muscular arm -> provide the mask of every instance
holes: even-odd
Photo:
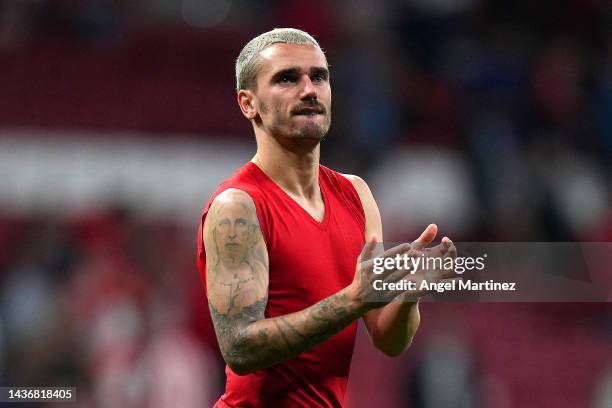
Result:
[[[403,302],[398,300],[390,303],[382,308],[371,310],[364,314],[363,319],[367,330],[374,346],[389,356],[397,356],[409,347],[415,335],[420,323],[420,316],[417,302]],[[346,175],[356,189],[360,197],[366,217],[366,238],[376,234],[379,241],[383,241],[382,222],[378,207],[370,190],[365,181],[356,176]]]
[[[246,192],[229,188],[214,200],[206,218],[203,233],[207,262],[206,280],[209,306],[220,348],[225,360],[235,373],[243,375],[288,359],[307,351],[340,331],[364,313],[364,305],[356,300],[352,294],[350,286],[323,300],[301,311],[278,317],[265,319],[264,314],[268,292],[268,260],[266,248],[258,221],[254,203]]]

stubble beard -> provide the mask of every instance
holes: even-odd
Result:
[[[331,110],[327,107],[325,115],[326,120],[322,123],[316,122],[310,122],[300,125],[294,122],[286,123],[275,123],[270,126],[269,131],[271,135],[282,145],[290,144],[303,148],[312,149],[321,143],[325,138],[329,130],[331,123]],[[268,112],[268,107],[262,104],[261,109],[264,114]],[[282,116],[280,112],[276,112],[277,117]]]
[[[326,115],[326,120],[324,124],[318,123],[314,123],[310,122],[303,125],[299,127],[294,127],[288,136],[294,139],[299,141],[303,140],[305,142],[309,141],[316,142],[317,144],[324,140],[329,130],[330,123],[330,119]]]

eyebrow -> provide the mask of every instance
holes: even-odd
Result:
[[[311,75],[319,74],[323,75],[326,79],[329,77],[329,69],[324,67],[312,67],[310,71]]]
[[[291,67],[289,68],[283,69],[277,72],[272,76],[271,81],[274,82],[278,81],[282,77],[288,75],[293,76],[297,76],[303,71],[298,67]],[[324,67],[311,67],[309,71],[309,75],[323,74],[327,79],[329,76],[329,72],[328,68]]]
[[[231,218],[229,217],[223,217],[225,218],[221,218],[218,222],[218,224],[221,224],[226,222],[231,224],[232,222]],[[247,223],[248,223],[248,220],[246,218],[242,217],[238,217],[234,219],[234,223],[240,222]]]

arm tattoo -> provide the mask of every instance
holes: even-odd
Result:
[[[207,282],[209,306],[220,348],[226,361],[236,373],[245,374],[286,360],[309,350],[340,331],[360,316],[361,312],[351,302],[345,289],[299,312],[273,318],[266,319],[264,314],[268,297],[268,257],[258,220],[254,203],[247,193],[230,188],[218,196],[211,206],[205,223],[204,234],[207,261]]]

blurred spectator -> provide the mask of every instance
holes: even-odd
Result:
[[[603,373],[596,384],[596,387],[592,403],[592,408],[604,408],[612,406],[612,370],[609,366]]]
[[[422,408],[471,408],[478,407],[479,391],[476,387],[475,376],[471,354],[458,338],[446,335],[438,335],[430,339],[422,355],[419,359],[419,364],[413,375],[411,383],[411,405]]]

